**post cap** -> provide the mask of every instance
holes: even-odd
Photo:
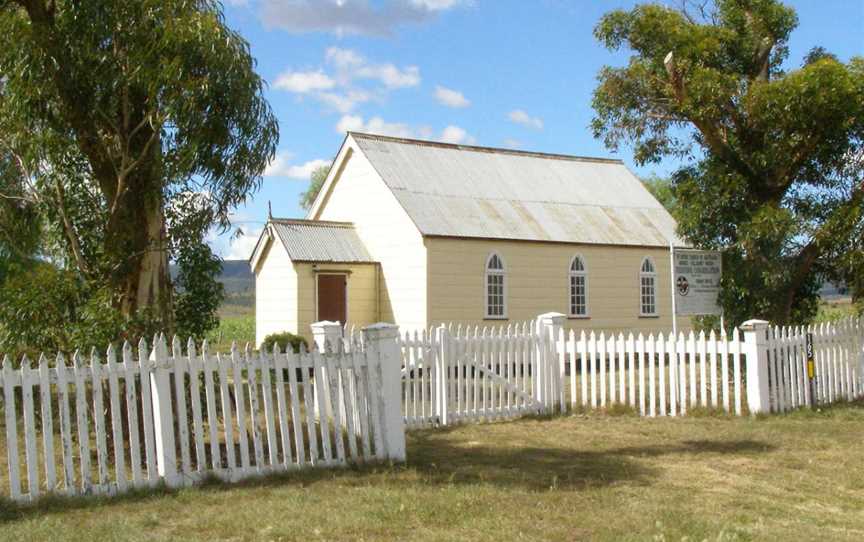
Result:
[[[394,337],[398,336],[399,326],[391,323],[380,322],[364,327],[362,330],[364,334],[368,336],[389,337]]]
[[[754,331],[758,329],[766,328],[769,324],[769,322],[764,320],[756,319],[752,319],[746,321],[739,326],[740,331]]]
[[[559,320],[563,321],[567,317],[564,314],[556,312],[549,312],[540,315],[537,317],[539,321],[554,321]]]
[[[318,329],[337,328],[341,328],[342,324],[337,321],[328,321],[324,320],[326,321],[321,321],[313,323],[310,326],[313,330]]]

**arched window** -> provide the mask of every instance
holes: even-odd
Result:
[[[640,316],[656,316],[656,272],[654,264],[651,258],[644,258],[640,271]]]
[[[572,317],[583,317],[588,315],[587,306],[587,271],[583,260],[581,256],[575,255],[571,261],[569,271],[569,315]]]
[[[506,298],[505,267],[502,259],[497,253],[492,253],[488,258],[486,263],[485,274],[486,307],[485,318],[501,319],[506,318]]]

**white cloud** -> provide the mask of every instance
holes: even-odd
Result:
[[[243,234],[231,239],[228,247],[222,250],[224,259],[233,260],[241,259],[246,260],[250,258],[257,242],[263,230],[264,227],[242,226],[237,229]]]
[[[366,120],[360,115],[343,115],[336,126],[336,132],[343,133],[350,131],[397,137],[436,140],[447,143],[462,144],[473,144],[477,141],[461,127],[454,125],[447,125],[436,138],[434,131],[429,126],[421,126],[413,127],[404,123],[388,122],[380,117],[375,116]]]
[[[318,71],[303,72],[289,71],[285,72],[278,76],[273,86],[277,89],[297,93],[303,94],[312,92],[332,89],[335,85],[335,81],[320,70]]]
[[[424,23],[435,19],[439,13],[453,8],[465,2],[461,0],[388,0],[382,3],[373,4],[368,0],[263,0],[261,18],[265,25],[280,28],[293,33],[318,32],[329,32],[340,36],[347,35],[365,35],[384,36],[391,35],[396,27],[411,23]]]
[[[421,80],[419,68],[415,66],[398,67],[391,63],[377,63],[371,62],[354,50],[337,47],[329,47],[325,53],[325,62],[328,68],[315,71],[295,71],[289,70],[279,75],[273,85],[275,89],[283,90],[302,95],[310,95],[322,103],[326,110],[338,112],[344,115],[350,113],[360,104],[374,100],[382,102],[391,90],[418,86]]]
[[[322,159],[311,160],[301,164],[292,164],[291,161],[293,154],[289,152],[279,152],[265,170],[264,177],[286,177],[299,180],[308,180],[312,172],[319,167],[329,165],[330,161]]]
[[[378,81],[389,89],[403,88],[417,86],[420,82],[419,68],[411,65],[401,69],[391,63],[379,64],[370,63],[361,55],[354,50],[335,47],[327,48],[325,55],[325,60],[337,69],[337,79],[344,85],[350,85],[354,79],[368,79]]]
[[[470,145],[476,142],[475,138],[471,136],[461,127],[453,125],[449,125],[443,129],[441,134],[439,140],[446,143],[461,144],[466,144]]]
[[[436,86],[435,93],[435,97],[438,102],[446,106],[456,108],[461,108],[468,107],[471,103],[461,92],[441,86]]]
[[[331,109],[343,114],[351,112],[358,104],[367,102],[371,100],[376,96],[373,93],[362,90],[354,89],[350,89],[345,93],[320,93],[316,96],[319,100]]]
[[[414,131],[407,125],[400,123],[390,123],[377,116],[371,118],[364,122],[362,116],[352,115],[345,115],[339,121],[336,126],[336,132],[343,133],[349,131],[355,131],[397,137],[402,137],[406,138],[415,137]]]
[[[543,126],[543,122],[541,118],[531,116],[523,110],[519,109],[508,112],[509,121],[531,128],[542,130]]]

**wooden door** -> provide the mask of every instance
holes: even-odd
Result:
[[[347,276],[342,274],[318,274],[317,279],[318,288],[317,303],[318,321],[334,321],[345,324],[347,320]]]

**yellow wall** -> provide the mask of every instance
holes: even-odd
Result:
[[[279,240],[275,239],[269,242],[269,246],[262,255],[255,270],[256,304],[256,344],[260,344],[267,335],[288,330],[294,332],[298,327],[297,314],[298,299],[297,278],[293,263]]]
[[[379,321],[378,312],[378,289],[377,285],[378,271],[378,264],[315,264],[299,262],[295,264],[298,294],[298,325],[292,332],[301,334],[311,342],[312,338],[310,325],[317,320],[317,301],[316,274],[323,272],[337,272],[348,271],[347,285],[348,293],[348,326],[362,327]]]
[[[426,289],[426,252],[421,235],[395,197],[362,153],[351,151],[343,167],[319,211],[313,219],[353,222],[357,232],[373,259],[381,263],[381,269],[379,289],[381,293],[381,320],[396,323],[405,328],[424,328],[427,308]]]
[[[429,310],[427,318],[431,326],[450,321],[478,325],[499,325],[500,320],[484,320],[484,269],[487,257],[494,250],[503,257],[506,267],[507,312],[509,322],[529,320],[545,312],[568,313],[569,262],[576,253],[581,254],[588,272],[588,319],[567,318],[567,327],[572,329],[639,330],[671,330],[670,266],[668,249],[654,248],[639,248],[512,241],[497,241],[439,238],[426,238],[429,282],[428,286]],[[656,300],[658,317],[639,317],[639,273],[642,261],[647,255],[653,258],[657,274]],[[689,329],[689,318],[679,318],[679,329]]]

